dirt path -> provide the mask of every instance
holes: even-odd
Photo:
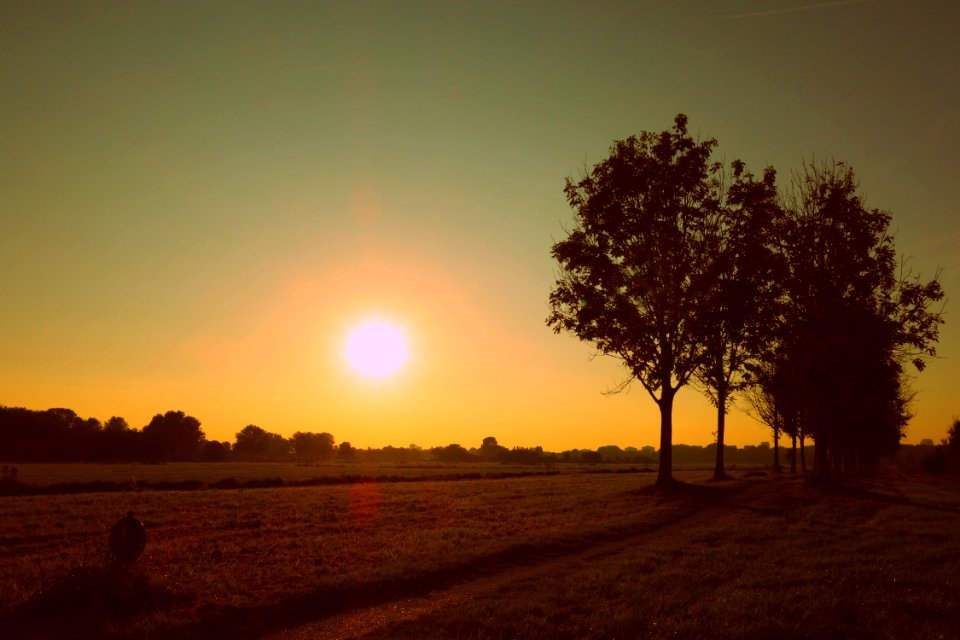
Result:
[[[584,549],[535,559],[520,565],[498,567],[494,573],[488,575],[468,574],[455,584],[415,596],[398,598],[378,605],[366,606],[330,616],[292,629],[288,629],[265,636],[265,640],[345,640],[362,637],[401,622],[410,621],[490,594],[509,584],[541,575],[546,577],[574,563],[585,562],[618,554],[641,544],[653,545],[670,538],[679,528],[686,530],[700,522],[709,522],[730,511],[731,503],[740,504],[748,503],[760,494],[776,492],[781,480],[763,478],[759,482],[737,481],[730,484],[731,492],[720,501],[702,507],[668,524],[619,538],[614,541],[601,542]]]

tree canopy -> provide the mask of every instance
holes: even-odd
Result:
[[[630,380],[637,380],[658,405],[661,414],[659,484],[671,482],[672,409],[675,395],[703,365],[702,319],[698,314],[707,302],[715,282],[707,228],[716,207],[717,193],[710,179],[716,167],[709,162],[716,140],[695,141],[687,132],[687,117],[680,113],[671,130],[658,133],[647,132],[614,143],[608,156],[577,182],[567,179],[565,193],[575,217],[575,225],[566,238],[553,245],[552,254],[560,266],[560,273],[549,299],[552,311],[546,322],[556,333],[565,330],[594,345],[600,353],[618,358],[630,373]]]
[[[936,306],[944,297],[937,277],[925,282],[897,262],[888,212],[866,207],[852,169],[842,163],[809,163],[796,175],[792,190],[779,194],[772,167],[756,179],[739,160],[726,169],[710,159],[716,140],[694,140],[687,132],[687,117],[680,113],[669,131],[644,133],[613,143],[609,156],[578,181],[566,179],[565,194],[574,214],[574,227],[550,251],[561,269],[549,297],[551,310],[546,323],[556,332],[567,331],[622,363],[630,375],[614,392],[638,380],[660,409],[660,484],[671,482],[672,406],[678,389],[695,380],[718,409],[716,477],[723,477],[724,417],[732,396],[751,384],[759,386],[749,395],[756,415],[773,428],[775,447],[780,433],[813,437],[817,447],[817,465],[821,474],[853,472],[863,463],[896,451],[909,415],[910,392],[906,364],[922,371],[925,359],[934,356],[942,316]]]
[[[149,423],[143,429],[143,437],[147,451],[160,460],[180,461],[187,460],[194,460],[198,457],[205,438],[199,420],[180,411],[168,411],[163,414],[156,414]]]
[[[785,197],[785,225],[780,247],[790,269],[785,281],[787,292],[782,321],[787,329],[778,335],[779,372],[804,392],[801,401],[805,420],[817,445],[817,468],[822,477],[854,471],[865,463],[896,452],[910,414],[909,366],[921,372],[925,359],[936,355],[936,344],[942,319],[939,304],[944,295],[937,277],[925,283],[897,260],[889,212],[867,207],[852,169],[842,162],[808,163],[795,177],[793,188]]]

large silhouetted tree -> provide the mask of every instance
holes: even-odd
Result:
[[[867,207],[860,195],[853,171],[843,163],[810,163],[799,173],[785,204],[788,221],[781,246],[790,266],[786,323],[789,328],[780,349],[791,376],[804,390],[804,411],[815,443],[818,474],[824,478],[857,470],[862,463],[896,451],[908,417],[909,392],[905,364],[922,371],[925,358],[934,356],[941,318],[939,310],[932,307],[944,297],[937,277],[927,283],[899,267],[890,230],[891,213]]]
[[[711,256],[706,238],[706,224],[717,203],[710,177],[718,168],[709,162],[716,140],[697,141],[687,133],[687,117],[679,114],[671,130],[660,133],[647,132],[614,143],[609,156],[578,181],[566,180],[565,195],[575,214],[575,225],[566,238],[553,245],[552,253],[561,271],[549,298],[552,311],[546,322],[556,333],[565,330],[596,346],[599,353],[618,358],[631,375],[621,389],[635,378],[659,406],[661,418],[658,484],[672,483],[672,418],[674,397],[703,363],[702,325],[698,316],[708,302],[712,285]]]
[[[741,161],[733,161],[729,177],[721,172],[715,172],[717,200],[706,225],[707,248],[713,259],[713,288],[698,311],[698,319],[703,327],[704,361],[695,378],[717,410],[715,479],[724,479],[724,453],[725,417],[733,396],[748,384],[747,365],[760,359],[768,349],[776,332],[781,279],[783,270],[779,256],[773,249],[780,212],[774,170],[767,167],[761,179],[756,179]]]

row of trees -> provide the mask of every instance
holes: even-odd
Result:
[[[0,459],[6,461],[29,462],[108,461],[220,461],[228,459],[253,460],[287,459],[294,455],[298,461],[311,462],[327,459],[335,453],[332,434],[297,432],[289,439],[251,424],[238,432],[234,444],[207,439],[199,420],[181,411],[169,411],[156,415],[141,429],[132,429],[122,417],[112,417],[103,424],[95,418],[82,419],[71,409],[57,408],[42,411],[0,406]],[[344,442],[335,450],[338,455],[348,457],[354,452],[349,442]]]
[[[348,442],[336,443],[331,433],[298,432],[287,438],[254,425],[248,425],[239,431],[233,443],[206,439],[199,420],[178,410],[155,415],[142,430],[131,429],[123,418],[113,417],[103,423],[94,418],[83,419],[70,409],[33,410],[0,406],[0,460],[6,462],[139,461],[158,462],[162,461],[293,460],[305,464],[334,460],[386,463],[443,462],[494,462],[507,464],[604,463],[654,464],[659,453],[653,446],[621,448],[612,444],[595,449],[574,449],[558,452],[547,452],[541,447],[504,447],[493,437],[484,438],[480,445],[469,449],[459,444],[428,448],[416,446],[356,449]],[[768,464],[771,460],[771,448],[766,442],[758,446],[726,447],[726,459],[739,464]],[[680,463],[705,463],[715,455],[716,444],[707,446],[674,445],[674,458]]]
[[[746,393],[754,415],[773,429],[775,448],[782,433],[802,443],[809,436],[816,443],[816,468],[823,478],[851,472],[897,448],[909,416],[908,366],[922,371],[925,359],[935,355],[943,294],[937,277],[925,283],[896,259],[889,212],[866,207],[852,169],[840,162],[805,165],[786,190],[779,190],[773,167],[755,177],[739,159],[727,165],[712,160],[716,139],[696,140],[687,133],[687,118],[680,113],[669,131],[637,135],[614,143],[608,156],[579,181],[567,180],[565,192],[576,219],[572,231],[551,250],[561,269],[550,295],[551,312],[546,323],[557,332],[567,331],[621,361],[630,375],[613,393],[637,381],[660,408],[659,484],[672,483],[672,408],[677,391],[687,384],[697,386],[717,407],[716,477],[724,477],[725,416],[736,396]]]
[[[140,430],[132,429],[122,417],[115,416],[103,423],[95,418],[82,419],[71,409],[57,408],[41,411],[10,407],[0,407],[0,458],[10,461],[39,462],[137,460],[190,460],[202,458],[216,451],[220,443],[208,442],[197,419],[179,410],[156,415]]]

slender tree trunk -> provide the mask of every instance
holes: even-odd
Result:
[[[714,476],[714,480],[722,480],[727,478],[725,473],[724,454],[725,408],[727,394],[725,388],[718,388],[717,440],[716,459]]]
[[[779,443],[780,429],[776,428],[774,431],[774,445],[773,449],[774,461],[773,465],[774,471],[778,473],[782,471],[780,460],[779,447]]]
[[[815,440],[815,471],[819,479],[829,482],[832,478],[832,461],[831,463],[829,448],[826,442],[822,442],[819,440]]]
[[[790,470],[791,474],[795,474],[797,469],[797,437],[795,429],[791,436],[791,449]]]
[[[661,415],[661,432],[658,477],[656,482],[657,486],[665,487],[671,485],[674,481],[672,474],[672,411],[675,392],[668,384],[663,387],[661,397],[658,403]]]
[[[805,474],[807,473],[807,467],[805,453],[805,436],[801,431],[800,438],[800,447],[801,469],[802,473]]]
[[[833,431],[829,416],[817,415],[818,427],[815,431],[815,455],[816,463],[815,472],[819,480],[830,483],[833,479],[834,467],[837,461],[838,450],[833,435]]]
[[[775,403],[774,408],[773,432],[774,440],[774,453],[773,468],[774,472],[780,472],[781,470],[779,455],[779,445],[780,423],[780,416],[778,408]]]

